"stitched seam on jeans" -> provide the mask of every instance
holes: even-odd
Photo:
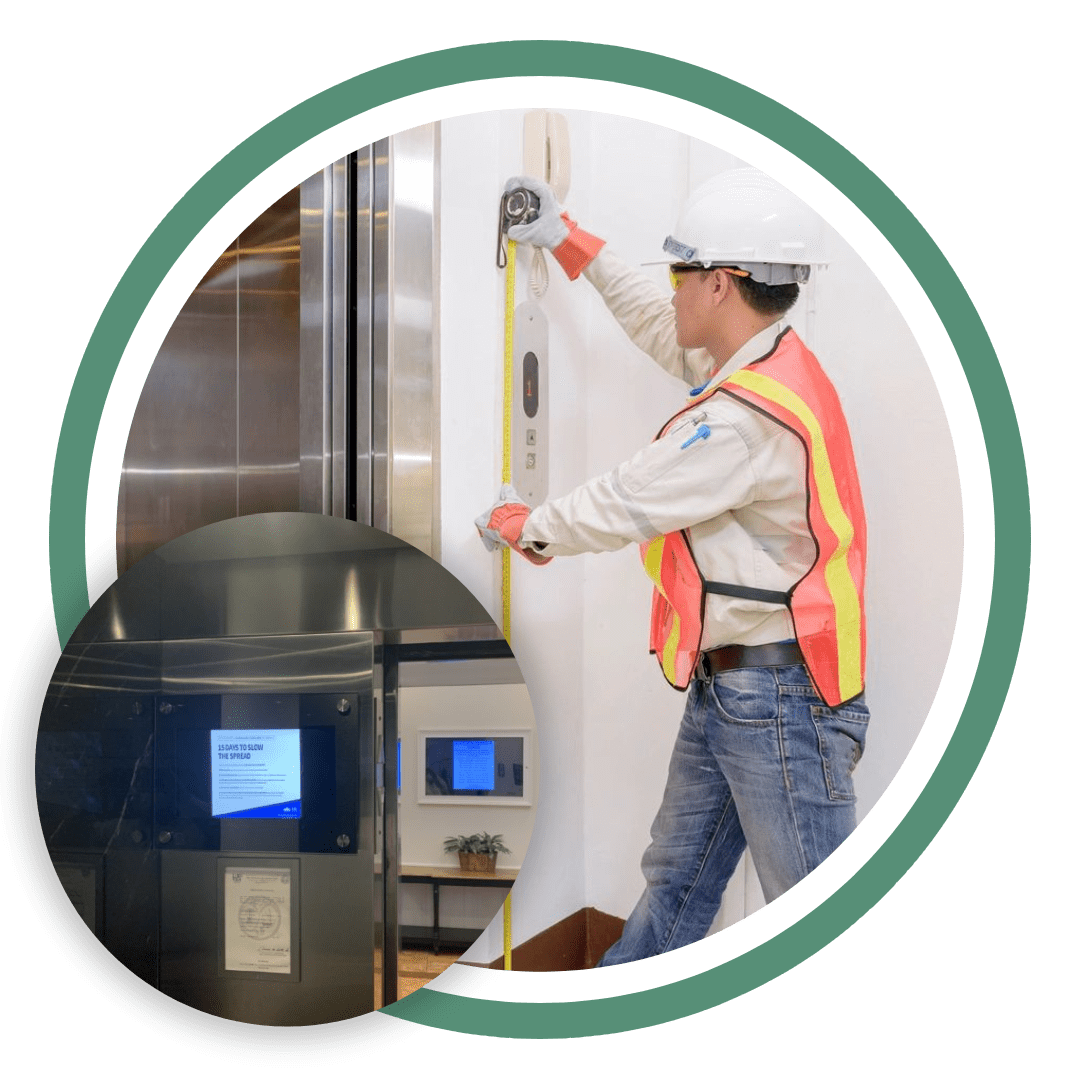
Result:
[[[784,709],[783,696],[781,695],[777,725],[778,748],[785,784],[785,792],[792,828],[797,844],[800,863],[800,877],[805,877],[809,872],[805,848],[799,825],[799,818],[794,805],[793,786],[789,776],[785,742],[783,736],[783,723]]]
[[[715,826],[704,850],[697,870],[687,889],[686,895],[680,898],[676,914],[662,943],[661,952],[666,952],[671,941],[680,925],[684,913],[687,907],[687,901],[700,881],[702,872],[708,861],[709,854],[714,846],[729,812],[734,806],[734,798],[729,790],[727,801],[715,820]]]
[[[842,706],[832,709],[825,706],[811,705],[811,714],[813,719],[828,715],[838,716],[848,722],[855,724],[868,725],[870,718],[869,716]]]
[[[721,718],[732,725],[763,728],[775,725],[778,721],[781,710],[780,687],[777,683],[776,707],[778,716],[774,717],[766,717],[749,719],[736,717],[724,709],[715,685],[716,674],[707,680],[706,689]]]
[[[840,802],[855,802],[857,797],[852,784],[850,794],[845,793],[841,788],[838,777],[834,779],[831,759],[826,752],[824,733],[818,721],[818,715],[812,713],[811,719],[814,726],[820,756],[822,763],[826,788],[831,801]],[[853,755],[854,759],[848,773],[849,781],[861,754]]]

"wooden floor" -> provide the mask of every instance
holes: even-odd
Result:
[[[461,952],[443,947],[437,955],[427,950],[400,950],[398,958],[398,996],[399,1000],[428,983],[457,960]],[[376,1008],[381,1007],[382,977],[381,952],[377,952],[375,960],[375,986]]]

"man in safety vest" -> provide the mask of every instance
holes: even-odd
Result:
[[[653,442],[611,472],[530,510],[509,487],[476,523],[488,547],[508,545],[539,565],[557,556],[613,550],[635,541],[654,588],[649,645],[669,683],[689,693],[662,802],[642,864],[647,886],[617,941],[600,962],[607,966],[675,949],[706,936],[743,850],[749,847],[767,902],[813,871],[850,833],[856,823],[852,773],[862,753],[869,714],[863,700],[866,636],[863,594],[867,531],[849,431],[835,391],[818,362],[784,320],[814,264],[823,263],[820,218],[759,170],[745,168],[723,173],[694,192],[666,243],[673,294],[669,300],[562,212],[549,187],[529,178],[512,178],[506,188],[526,186],[541,199],[538,218],[510,229],[510,238],[549,248],[572,280],[583,273],[636,345],[692,387],[682,408],[664,424]]]

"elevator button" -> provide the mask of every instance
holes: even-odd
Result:
[[[530,428],[526,430],[526,445],[532,446],[536,445],[536,429]]]

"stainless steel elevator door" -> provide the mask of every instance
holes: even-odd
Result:
[[[220,257],[189,298],[158,352],[133,418],[118,493],[117,564],[121,573],[163,543],[201,526],[241,515],[272,511],[302,511],[350,518],[394,534],[434,557],[439,558],[438,227],[438,125],[426,125],[363,148],[305,180],[257,218]]]
[[[166,337],[148,377],[130,431],[118,497],[117,556],[120,573],[170,539],[210,523],[251,513],[299,509],[299,411],[300,195],[297,187],[269,207],[225,250],[189,298]]]

